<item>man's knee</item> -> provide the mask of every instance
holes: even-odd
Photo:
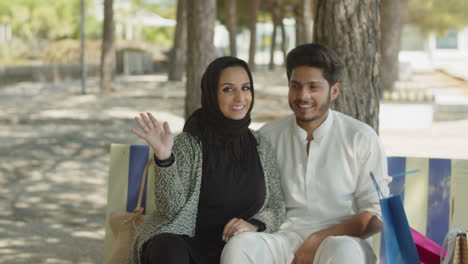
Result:
[[[252,232],[245,232],[236,235],[231,238],[226,244],[222,252],[221,259],[221,264],[238,263],[242,260],[247,260],[251,258],[252,254],[254,254],[256,250],[266,250],[258,248],[262,246],[261,240],[258,233]],[[247,261],[243,263],[248,263]]]
[[[349,237],[345,236],[331,236],[324,240],[320,246],[320,248],[321,248],[327,251],[331,250],[337,252],[341,254],[351,253],[355,252],[359,249],[360,245],[356,241]]]
[[[249,250],[250,247],[251,249],[253,244],[257,246],[260,238],[259,237],[258,233],[252,232],[243,232],[232,237],[226,244],[223,250],[223,255],[225,252],[227,253],[232,251],[235,252],[243,251],[244,252]]]
[[[314,264],[331,263],[346,263],[347,260],[353,259],[353,263],[375,263],[375,257],[370,246],[364,241],[359,241],[358,239],[347,236],[330,236],[322,242],[316,254]]]

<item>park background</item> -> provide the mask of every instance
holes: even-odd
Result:
[[[152,112],[161,120],[167,121],[176,133],[181,131],[186,116],[199,106],[199,84],[201,75],[208,62],[217,56],[234,55],[248,61],[253,71],[256,93],[252,128],[256,129],[266,122],[290,113],[287,98],[288,86],[283,62],[285,54],[298,44],[314,41],[326,44],[336,50],[346,66],[343,94],[334,108],[366,122],[380,134],[388,156],[425,157],[468,159],[468,137],[468,2],[463,0],[350,0],[343,1],[311,0],[178,0],[0,0],[0,263],[103,263],[103,254],[110,143],[144,144],[128,131],[135,126],[133,117],[141,112]]]

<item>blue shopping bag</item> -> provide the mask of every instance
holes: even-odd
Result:
[[[381,207],[383,222],[383,235],[385,254],[385,264],[419,264],[420,260],[418,254],[410,229],[406,215],[400,195],[394,195],[387,197],[384,196],[372,172],[369,172],[379,196]]]

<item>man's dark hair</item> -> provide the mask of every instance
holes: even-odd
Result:
[[[323,74],[324,78],[328,81],[330,86],[331,86],[340,81],[343,69],[343,65],[335,52],[329,48],[323,45],[315,43],[310,43],[298,46],[289,52],[286,59],[286,64],[287,74],[288,80],[290,80],[293,69],[297,67],[303,66],[307,66],[316,67],[323,70]]]

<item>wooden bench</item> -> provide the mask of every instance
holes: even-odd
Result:
[[[419,170],[419,172],[403,176],[395,177],[389,187],[392,194],[401,194],[410,224],[416,230],[432,239],[437,243],[441,244],[446,233],[453,228],[468,229],[468,207],[465,203],[468,199],[468,160],[435,159],[402,157],[388,157],[388,175],[394,175],[408,171]],[[135,208],[141,175],[148,159],[153,154],[147,146],[139,145],[131,145],[113,144],[111,148],[111,156],[108,186],[108,198],[106,220],[105,251],[104,256],[106,260],[109,254],[113,238],[108,225],[108,217],[111,211],[131,211]],[[149,177],[143,198],[143,205],[148,213],[155,209],[153,188],[154,184],[154,177]],[[380,256],[386,253],[381,250],[380,235],[375,235],[373,241],[374,247]],[[154,168],[150,168],[149,175],[154,175]]]

